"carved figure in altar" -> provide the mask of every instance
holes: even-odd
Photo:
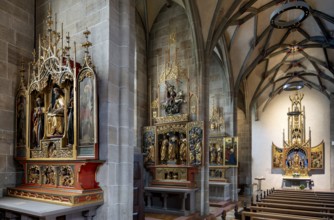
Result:
[[[60,135],[64,133],[64,121],[63,123],[64,117],[64,104],[65,104],[63,91],[58,87],[54,87],[53,89],[54,99],[54,103],[51,103],[49,107],[47,117],[48,115],[48,134],[55,135]]]
[[[40,168],[37,166],[33,166],[29,168],[28,175],[28,183],[33,184],[39,183],[40,177]]]
[[[23,145],[25,144],[26,134],[26,129],[25,125],[26,121],[26,111],[25,104],[26,100],[24,96],[20,96],[18,99],[17,104],[17,141],[18,145]]]
[[[217,150],[215,144],[211,144],[210,147],[210,163],[212,163],[212,164],[217,162]]]
[[[323,165],[322,158],[322,152],[320,151],[318,152],[312,152],[311,156],[312,158],[312,167],[315,168],[322,168],[322,163]]]
[[[189,141],[190,147],[189,145],[190,154],[189,152],[190,160],[190,164],[195,165],[200,165],[202,162],[202,139],[203,131],[201,128],[197,127],[193,127],[189,132],[189,137],[190,137]]]
[[[169,140],[168,151],[168,160],[170,161],[174,161],[176,158],[176,154],[177,140],[178,140],[176,136],[176,135],[173,134],[170,138]]]
[[[147,149],[147,155],[145,159],[145,162],[154,162],[155,160],[155,147],[153,143],[150,143],[150,144]]]
[[[300,157],[297,151],[294,152],[293,161],[293,167],[298,168],[300,165]]]
[[[74,126],[73,122],[74,118],[74,109],[73,96],[73,92],[71,92],[71,95],[70,100],[68,104],[68,123],[67,130],[68,142],[68,146],[72,146],[74,143]]]
[[[74,175],[71,167],[69,166],[62,166],[60,169],[60,179],[61,177],[60,185],[70,187],[68,186],[73,186],[74,182]]]
[[[218,143],[217,150],[217,164],[223,165],[221,164],[223,164],[223,160],[222,159],[223,157],[222,152],[223,154],[223,149],[221,145],[219,144]]]
[[[195,154],[196,162],[199,163],[201,162],[201,157],[202,141],[200,140],[198,140],[195,146]]]
[[[39,147],[40,145],[40,141],[44,136],[44,110],[42,100],[40,97],[37,97],[36,100],[36,107],[33,116],[33,137],[32,142],[34,147]]]
[[[186,139],[184,134],[181,133],[180,138],[180,142],[179,151],[180,159],[182,163],[186,163],[187,159],[187,139]]]
[[[178,94],[175,90],[175,86],[171,84],[170,84],[166,81],[167,93],[166,95],[167,99],[166,102],[162,104],[162,106],[165,110],[165,112],[167,115],[171,115],[175,114],[180,113],[180,106],[184,101],[184,96],[182,91],[179,91]]]
[[[44,171],[44,173],[45,179],[44,184],[50,184],[55,185],[55,172],[53,168],[49,166],[47,166]]]
[[[56,145],[52,142],[51,142],[48,147],[48,156],[49,158],[53,158],[57,156],[57,154]]]
[[[160,159],[162,163],[166,163],[168,154],[167,154],[168,152],[167,151],[169,143],[169,141],[166,134],[164,134],[163,137],[163,139],[160,150]]]

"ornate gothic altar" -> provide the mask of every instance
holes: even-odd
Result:
[[[203,144],[204,130],[202,121],[191,120],[197,114],[198,102],[197,94],[191,91],[189,80],[189,71],[182,67],[181,62],[177,59],[178,51],[175,42],[175,34],[171,34],[169,41],[169,50],[165,52],[167,62],[164,63],[164,68],[160,71],[154,77],[156,85],[150,85],[155,92],[150,96],[151,100],[150,116],[151,126],[144,127],[143,132],[143,142],[144,164],[150,172],[152,176],[150,183],[151,186],[194,188],[196,186],[195,175],[197,172],[197,167],[202,165],[203,151]],[[173,59],[170,59],[170,53],[174,53]]]
[[[70,58],[71,49],[69,32],[64,38],[62,25],[61,32],[57,32],[56,25],[52,29],[53,23],[50,8],[47,19],[47,33],[39,39],[39,48],[37,52],[33,51],[33,62],[29,65],[28,80],[26,84],[24,78],[25,71],[23,65],[21,69],[21,82],[16,97],[16,128],[15,157],[23,165],[24,171],[23,185],[8,189],[8,194],[12,196],[44,201],[66,205],[75,206],[103,201],[103,192],[95,180],[97,168],[104,162],[98,160],[98,119],[96,85],[96,76],[89,51],[91,44],[88,40],[89,30],[85,31],[86,41],[82,45],[85,49],[85,54],[82,66],[76,62],[76,47],[75,43],[72,52],[74,59]]]
[[[317,146],[311,147],[311,130],[309,130],[309,139],[306,139],[305,124],[306,126],[305,118],[306,114],[304,105],[302,108],[302,101],[304,94],[296,92],[294,95],[290,96],[291,106],[288,110],[288,140],[285,140],[285,136],[283,131],[283,148],[280,148],[273,144],[272,145],[272,169],[282,169],[285,175],[285,176],[298,178],[299,177],[307,177],[310,175],[310,171],[315,170],[324,170],[324,143],[323,141],[319,144]]]

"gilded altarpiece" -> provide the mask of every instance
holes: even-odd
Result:
[[[16,121],[15,158],[23,165],[25,176],[22,185],[14,188],[8,188],[8,195],[72,206],[77,206],[89,203],[99,203],[103,201],[103,192],[95,179],[97,169],[103,162],[98,159],[98,119],[96,85],[96,76],[89,52],[91,44],[88,40],[89,30],[83,32],[87,40],[81,45],[86,49],[82,66],[76,62],[76,45],[74,41],[73,52],[71,52],[69,32],[65,37],[61,26],[61,33],[52,28],[53,22],[50,8],[46,19],[47,31],[44,36],[39,36],[39,47],[37,53],[33,51],[33,61],[29,64],[28,83],[24,83],[24,67],[20,68],[21,80],[16,97]],[[74,53],[74,60],[69,56]]]
[[[164,56],[166,57],[164,67],[157,71],[153,81],[157,83],[156,85],[150,85],[152,93],[150,97],[150,120],[151,126],[143,127],[143,142],[144,164],[153,176],[149,186],[176,187],[180,187],[191,188],[196,187],[195,176],[197,172],[197,167],[202,166],[203,162],[204,136],[204,126],[202,121],[191,120],[197,118],[198,110],[198,97],[196,92],[190,91],[189,71],[181,66],[182,61],[178,60],[178,50],[175,43],[175,35],[171,34],[169,41],[169,51],[165,51]],[[175,55],[171,58],[170,53]]]
[[[306,126],[305,118],[306,114],[304,105],[302,108],[302,100],[304,97],[303,93],[296,92],[295,94],[290,96],[291,105],[291,109],[289,108],[287,113],[288,119],[288,138],[289,139],[285,140],[285,134],[283,131],[283,148],[278,147],[273,142],[272,147],[272,169],[282,169],[285,176],[290,176],[298,178],[298,177],[302,176],[306,177],[310,175],[310,171],[315,170],[322,170],[323,172],[324,167],[323,162],[324,164],[324,143],[323,141],[316,146],[311,147],[311,138],[306,139],[305,124]],[[309,137],[311,137],[311,132],[309,129]]]
[[[226,169],[236,167],[238,167],[238,137],[209,137],[209,173],[210,181],[219,181],[226,182],[225,173]]]

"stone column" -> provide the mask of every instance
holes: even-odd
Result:
[[[330,182],[331,190],[333,190],[334,188],[334,143],[333,145],[334,139],[334,94],[331,94],[330,97]]]
[[[135,76],[134,72],[135,30],[135,11],[134,6],[135,2],[130,0],[117,0],[109,2],[109,21],[108,19],[109,32],[107,32],[109,45],[108,75],[105,76],[105,81],[101,82],[100,95],[104,96],[100,105],[102,116],[100,119],[100,126],[101,132],[100,136],[103,145],[100,154],[101,159],[105,159],[106,162],[99,172],[98,177],[104,184],[105,204],[97,212],[96,219],[132,219],[133,205],[133,168],[135,140],[134,125],[134,88]]]

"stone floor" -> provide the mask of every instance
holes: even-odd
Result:
[[[146,213],[145,216],[145,220],[202,220],[204,219],[193,217],[178,216],[174,215],[164,214]],[[214,206],[210,207],[210,213],[216,217],[207,218],[204,220],[221,220],[221,214],[223,210],[223,208],[222,207]],[[226,220],[235,220],[234,215],[234,205],[236,204],[229,203],[231,204],[225,206],[224,208],[225,210],[229,210],[226,215]],[[242,210],[244,199],[245,198],[239,197],[238,206],[239,207],[239,211]]]
[[[177,220],[186,219],[182,216],[169,215],[165,214],[160,214],[146,213],[145,216],[145,220]],[[234,215],[234,210],[230,210],[232,211],[227,212],[226,219],[227,220],[235,220]],[[215,218],[217,219],[212,219],[212,218],[209,220],[221,220],[221,215],[220,215]]]

